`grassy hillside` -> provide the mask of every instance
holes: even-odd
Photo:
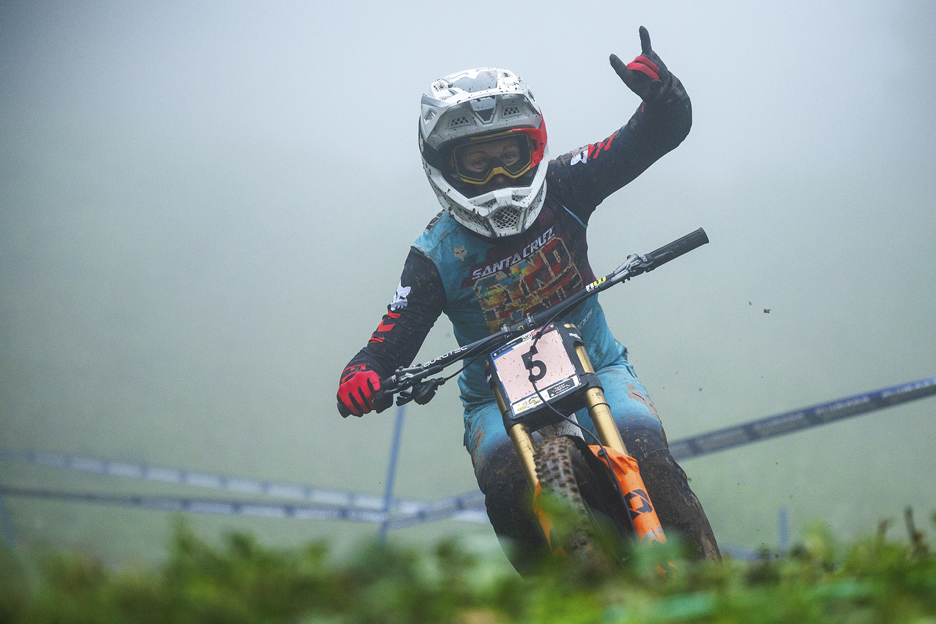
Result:
[[[809,530],[787,556],[766,553],[757,561],[726,560],[720,564],[679,561],[678,547],[671,542],[666,557],[677,560],[678,574],[661,579],[649,549],[632,550],[625,565],[613,571],[598,572],[544,564],[536,575],[523,579],[448,541],[426,550],[366,544],[347,560],[336,561],[325,543],[313,543],[300,550],[267,549],[247,534],[230,534],[218,545],[211,545],[180,523],[164,563],[150,568],[112,568],[82,554],[3,552],[0,556],[0,622],[56,623],[135,622],[209,623],[270,622],[502,624],[509,622],[551,623],[706,622],[936,622],[936,559],[908,514],[909,539],[894,539],[895,529],[882,522],[876,536],[844,545],[820,528]]]

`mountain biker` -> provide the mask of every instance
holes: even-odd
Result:
[[[621,80],[643,101],[628,123],[604,140],[548,160],[547,135],[542,113],[524,81],[506,69],[482,68],[452,74],[434,82],[420,104],[419,144],[426,175],[444,210],[434,217],[409,251],[395,295],[367,345],[353,357],[341,375],[337,400],[358,417],[374,409],[374,392],[397,367],[411,364],[434,322],[443,311],[450,318],[459,345],[468,344],[568,297],[596,279],[587,259],[586,229],[591,212],[610,194],[627,184],[686,137],[691,125],[691,103],[683,87],[652,49],[648,31],[640,26],[641,54],[627,66],[612,54],[609,61]],[[627,359],[627,351],[610,333],[600,304],[592,297],[562,318],[578,325],[629,453],[634,456],[663,526],[680,532],[698,557],[719,559],[719,551],[706,515],[671,453],[656,409]],[[517,569],[546,543],[541,528],[531,510],[529,489],[479,361],[468,366],[459,378],[465,425],[465,440],[492,525]],[[576,415],[585,427],[591,423],[584,409]]]

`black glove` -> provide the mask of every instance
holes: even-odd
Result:
[[[626,66],[614,53],[610,55],[610,63],[623,82],[648,105],[652,106],[662,100],[672,88],[675,79],[657,54],[652,49],[648,30],[641,25],[639,31],[642,53]]]

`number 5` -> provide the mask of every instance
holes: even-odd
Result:
[[[526,369],[530,371],[530,375],[529,379],[532,384],[546,376],[547,369],[545,363],[540,360],[534,360],[532,356],[537,355],[538,351],[535,346],[521,356]],[[535,373],[533,372],[533,368],[537,369]]]

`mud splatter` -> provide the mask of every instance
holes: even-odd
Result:
[[[631,384],[627,384],[628,392],[629,397],[645,405],[650,411],[653,416],[658,420],[660,420],[658,413],[650,398],[641,393]]]

